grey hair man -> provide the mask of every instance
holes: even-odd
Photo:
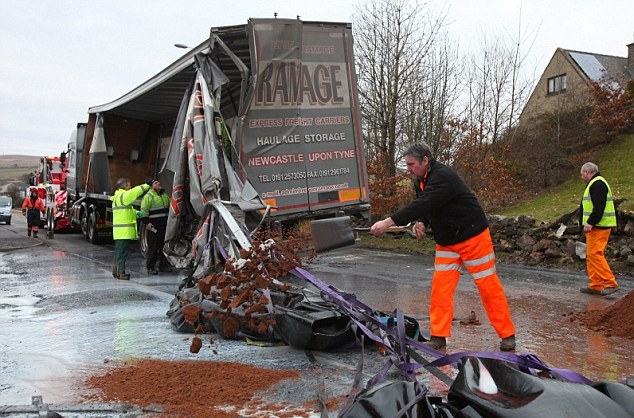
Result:
[[[431,339],[428,344],[433,348],[440,349],[446,347],[446,337],[450,336],[454,310],[453,298],[460,276],[460,270],[463,265],[474,280],[491,323],[501,340],[500,349],[504,351],[515,350],[515,331],[504,290],[496,271],[494,250],[486,216],[477,198],[465,183],[453,169],[435,160],[428,145],[421,142],[408,148],[404,154],[408,173],[412,179],[417,198],[387,219],[375,223],[370,230],[373,235],[382,235],[390,226],[403,225],[415,221],[414,232],[418,239],[424,237],[426,225],[433,229],[436,245],[436,251],[429,312],[430,316]]]
[[[605,250],[613,227],[616,227],[616,215],[612,192],[607,180],[601,176],[598,166],[592,162],[586,162],[581,168],[581,176],[586,184],[580,205],[579,216],[579,224],[583,229],[586,239],[586,267],[590,283],[579,290],[583,293],[606,296],[618,291],[618,284],[605,258]]]

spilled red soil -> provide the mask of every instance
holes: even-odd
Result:
[[[282,380],[298,379],[299,375],[298,371],[265,369],[239,363],[199,361],[165,361],[145,359],[112,370],[101,376],[93,376],[87,379],[86,386],[95,390],[94,394],[84,396],[86,401],[113,402],[131,403],[143,407],[160,405],[164,412],[163,416],[197,418],[235,417],[244,416],[239,411],[244,408],[248,408],[249,416],[258,417],[266,417],[274,414],[279,417],[303,416],[309,412],[302,408],[295,408],[288,405],[270,405],[257,396]]]
[[[575,313],[571,315],[572,319],[577,321],[594,331],[600,332],[606,336],[615,336],[630,339],[634,339],[634,290],[630,292],[611,305],[603,309]]]
[[[185,361],[164,361],[145,359],[135,363],[125,364],[100,376],[94,376],[87,379],[86,386],[96,392],[83,397],[88,401],[100,401],[129,403],[153,410],[159,405],[165,413],[160,416],[198,418],[235,417],[245,416],[262,418],[274,415],[280,418],[306,416],[317,408],[317,404],[292,405],[288,403],[271,404],[264,398],[266,391],[282,381],[300,378],[297,371],[265,369],[233,362]],[[264,335],[275,322],[268,312],[269,299],[263,294],[266,289],[286,291],[288,286],[284,284],[278,285],[273,280],[286,278],[289,271],[303,263],[298,252],[304,246],[296,244],[297,240],[292,238],[284,242],[275,242],[273,247],[269,239],[254,240],[252,250],[240,249],[241,265],[230,259],[226,261],[222,272],[211,271],[197,281],[198,287],[203,296],[218,304],[220,309],[204,314],[201,307],[189,304],[189,300],[180,300],[185,321],[195,327],[190,349],[190,353],[198,353],[204,344],[201,335],[207,332],[200,319],[216,319],[222,323],[218,330],[223,337],[234,338],[242,328]],[[214,342],[210,337],[209,341],[213,346]],[[274,249],[276,257],[271,254]]]

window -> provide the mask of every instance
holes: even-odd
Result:
[[[567,79],[566,74],[562,74],[548,79],[548,83],[547,86],[548,90],[548,94],[552,94],[566,91],[567,85]]]

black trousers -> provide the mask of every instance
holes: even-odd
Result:
[[[40,210],[38,209],[28,209],[27,212],[27,226],[28,230],[29,230],[33,229],[36,233],[38,231],[40,224],[41,220],[40,215]]]
[[[163,249],[165,238],[165,230],[157,230],[157,232],[147,231],[146,232],[148,246],[148,250],[146,262],[146,269],[153,269],[158,260],[160,270],[164,269],[169,267],[169,263],[163,253]]]

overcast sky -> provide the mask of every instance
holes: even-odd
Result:
[[[0,0],[0,154],[55,155],[64,150],[73,129],[78,122],[87,122],[87,108],[115,100],[160,71],[186,52],[174,47],[175,42],[195,46],[208,37],[210,27],[243,24],[249,17],[268,18],[277,12],[279,18],[294,18],[299,15],[302,20],[353,22],[354,4],[364,3],[351,0],[253,0],[206,1],[174,0]],[[450,36],[458,42],[462,53],[477,47],[482,34],[495,35],[506,32],[516,33],[521,12],[522,26],[535,40],[529,57],[538,77],[557,47],[627,57],[626,45],[634,41],[634,0],[430,0],[436,6],[447,10]]]

